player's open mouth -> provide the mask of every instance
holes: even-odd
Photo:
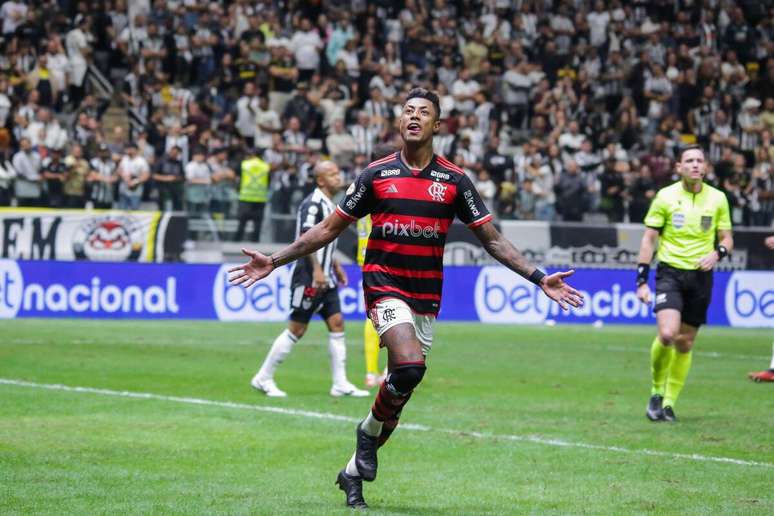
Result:
[[[421,130],[421,126],[417,123],[410,123],[407,127],[408,132],[414,134],[419,133]]]

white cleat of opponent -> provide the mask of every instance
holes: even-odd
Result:
[[[279,389],[273,379],[260,379],[257,375],[253,377],[250,383],[253,388],[264,393],[270,397],[287,397],[287,394],[283,391]]]
[[[358,388],[348,381],[347,383],[339,385],[333,385],[330,390],[330,395],[334,397],[350,396],[355,397],[365,397],[370,396],[370,392]]]

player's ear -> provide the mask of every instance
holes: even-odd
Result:
[[[441,122],[439,118],[437,118],[434,123],[433,126],[433,134],[438,134],[440,130],[440,126]]]

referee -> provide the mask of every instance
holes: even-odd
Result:
[[[700,146],[688,146],[681,150],[676,168],[681,180],[660,190],[654,199],[644,220],[646,227],[639,251],[637,274],[637,296],[644,303],[651,304],[651,293],[648,283],[649,265],[656,249],[659,263],[656,275],[656,293],[654,310],[657,318],[658,334],[652,343],[651,354],[652,390],[646,414],[651,421],[676,421],[674,406],[687,377],[691,363],[691,352],[699,327],[706,322],[706,316],[712,293],[712,271],[717,263],[731,252],[733,243],[728,203],[724,193],[703,182],[707,169],[704,152]]]

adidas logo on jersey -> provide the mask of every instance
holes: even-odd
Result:
[[[395,184],[390,184],[386,191],[388,193],[398,193],[398,190]]]

